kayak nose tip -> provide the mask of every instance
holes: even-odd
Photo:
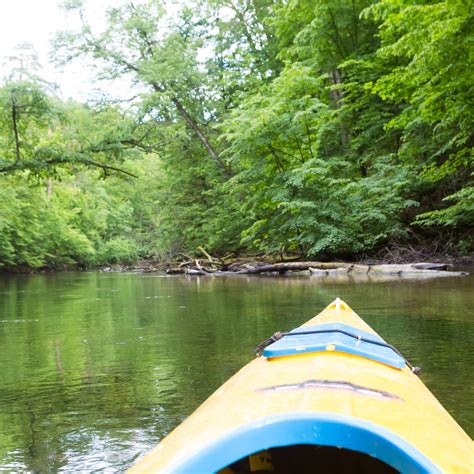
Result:
[[[337,297],[335,301],[335,305],[337,310],[340,310],[342,300],[338,297]]]
[[[334,309],[337,311],[343,310],[347,310],[347,306],[346,304],[341,298],[337,297],[329,306],[330,309]]]

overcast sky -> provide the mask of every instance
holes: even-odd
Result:
[[[75,25],[74,18],[68,17],[65,12],[61,9],[59,0],[1,0],[0,21],[0,63],[1,67],[0,78],[7,76],[9,72],[9,64],[5,58],[14,54],[14,47],[21,43],[28,42],[32,44],[39,56],[39,61],[43,68],[38,75],[49,81],[57,83],[60,88],[61,95],[66,98],[71,97],[78,100],[85,100],[97,86],[94,82],[90,69],[78,64],[68,67],[63,71],[56,70],[53,65],[48,63],[48,56],[50,52],[50,41],[56,31],[67,29]],[[86,0],[86,15],[91,24],[99,28],[104,25],[104,11],[109,7],[123,2],[117,0]]]

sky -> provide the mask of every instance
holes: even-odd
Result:
[[[77,25],[76,20],[61,9],[59,0],[0,0],[0,80],[8,76],[12,63],[5,58],[14,55],[16,45],[26,42],[31,43],[38,54],[42,70],[37,73],[45,80],[58,84],[60,95],[64,98],[71,98],[84,102],[93,92],[97,88],[92,71],[83,64],[77,63],[67,67],[62,71],[57,69],[49,62],[50,42],[55,32],[68,29]],[[122,2],[115,0],[85,0],[86,16],[93,27],[100,29],[105,24],[104,13],[107,8]]]

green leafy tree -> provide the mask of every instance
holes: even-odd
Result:
[[[74,58],[90,58],[100,65],[101,74],[111,78],[130,76],[135,83],[142,86],[148,116],[158,123],[162,121],[182,120],[205,149],[209,157],[221,171],[225,173],[225,166],[209,136],[210,132],[205,128],[206,114],[213,111],[206,111],[206,77],[199,67],[198,55],[202,43],[185,10],[178,23],[173,29],[167,27],[163,2],[156,0],[150,0],[145,3],[137,5],[130,3],[122,7],[113,8],[108,11],[107,28],[101,34],[94,34],[84,15],[80,1],[69,3],[69,9],[77,11],[83,21],[82,28],[76,32],[66,32],[59,35],[56,40],[56,50],[64,64]]]
[[[472,97],[474,92],[471,74],[474,64],[472,49],[474,17],[472,3],[453,0],[409,3],[392,0],[383,0],[368,10],[366,14],[381,21],[381,47],[377,52],[378,59],[391,67],[372,85],[373,89],[384,101],[397,105],[398,111],[387,123],[387,130],[398,130],[401,134],[401,144],[399,152],[401,159],[418,167],[423,181],[424,208],[442,208],[423,214],[416,222],[434,225],[468,221],[471,214],[471,201],[473,154],[472,150],[474,129]],[[454,202],[452,210],[444,209],[450,202]]]
[[[472,246],[472,79],[472,9],[468,3],[455,0],[408,2],[400,0],[201,0],[195,5],[181,5],[171,18],[164,2],[153,0],[109,8],[105,29],[94,32],[86,19],[81,0],[67,1],[67,7],[82,22],[79,30],[59,34],[55,41],[55,58],[61,65],[77,59],[95,67],[99,78],[130,80],[135,97],[103,98],[92,105],[60,101],[51,85],[40,79],[34,52],[26,45],[17,52],[11,73],[0,89],[0,177],[4,201],[0,206],[0,264],[5,268],[104,264],[134,261],[138,257],[167,258],[196,251],[200,245],[212,253],[259,251],[265,253],[288,251],[317,258],[352,257],[418,236],[439,240],[445,234],[466,253]]]

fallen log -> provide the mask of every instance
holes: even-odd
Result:
[[[399,276],[414,277],[447,277],[462,276],[466,276],[470,274],[468,272],[460,271],[454,271],[432,270],[415,270],[411,271],[401,272],[400,271]]]
[[[423,270],[447,270],[450,266],[449,264],[441,263],[427,263],[422,262],[420,263],[415,263],[411,265],[413,268]]]
[[[347,268],[351,265],[345,263],[335,262],[285,262],[283,263],[265,264],[254,266],[256,265],[247,264],[243,265],[236,273],[243,274],[256,274],[268,272],[276,272],[283,274],[288,271],[298,271],[309,270],[310,268],[327,269]]]
[[[311,275],[319,276],[342,275],[346,275],[350,273],[352,269],[352,266],[344,266],[346,267],[330,268],[325,269],[323,268],[315,268],[311,267],[310,266],[309,271]]]
[[[447,271],[450,265],[438,263],[423,262],[411,264],[355,264],[339,262],[317,262],[313,261],[299,262],[288,262],[271,263],[242,261],[229,264],[222,263],[221,265],[213,264],[202,265],[198,259],[194,259],[183,262],[166,270],[167,274],[205,275],[212,274],[255,274],[270,273],[282,275],[291,272],[301,275],[305,272],[315,276],[346,275],[364,275],[373,276],[394,275],[411,277],[462,276],[467,274],[463,272]]]
[[[425,263],[421,264],[392,264],[370,265],[364,265],[352,264],[345,267],[341,267],[334,269],[309,268],[311,275],[320,276],[325,276],[342,274],[375,276],[378,275],[392,275],[412,277],[434,277],[463,276],[469,274],[465,272],[453,271],[445,271],[450,266],[443,264],[438,264]]]
[[[390,274],[413,273],[417,273],[438,272],[445,273],[445,267],[438,268],[437,264],[431,264],[427,263],[422,265],[420,264],[393,264],[371,265],[369,268],[369,273],[383,273]]]
[[[169,268],[165,270],[165,273],[171,275],[180,274],[184,274],[185,272],[185,268],[181,268],[177,267],[179,268]]]
[[[203,269],[185,268],[185,274],[190,275],[197,276],[201,275],[205,275],[208,273],[203,270]]]
[[[344,264],[329,272],[330,268],[310,267],[310,272],[313,274],[323,274],[325,271],[329,273],[342,273],[363,274],[367,273],[396,274],[408,273],[412,274],[429,274],[429,272],[455,273],[456,274],[460,272],[445,272],[449,265],[445,264],[425,263],[417,263],[415,264],[386,264],[374,265]]]

